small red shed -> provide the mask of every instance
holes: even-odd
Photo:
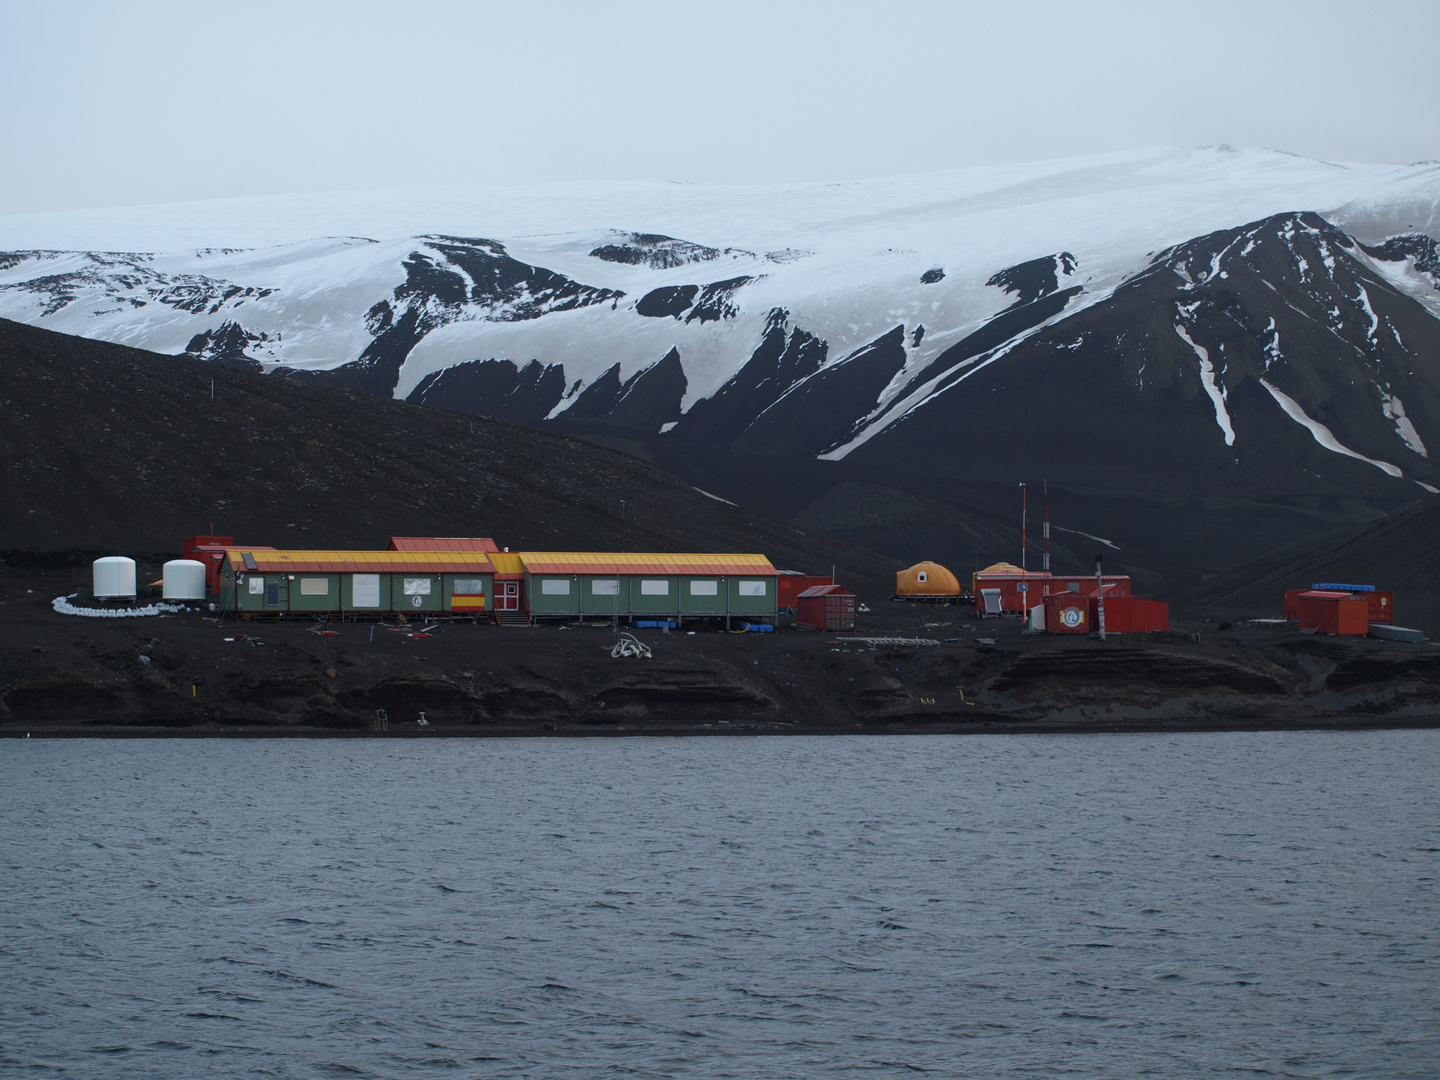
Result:
[[[185,538],[182,542],[182,558],[202,563],[205,567],[206,588],[208,593],[219,596],[220,590],[219,573],[225,557],[226,550],[234,545],[233,537],[223,536],[194,536]],[[275,549],[264,546],[255,546],[247,549],[253,551],[269,551]]]
[[[813,586],[800,593],[797,599],[797,624],[827,631],[851,631],[855,630],[856,599],[855,594],[842,586],[831,584]]]
[[[832,576],[808,575],[793,571],[778,571],[777,576],[778,609],[797,608],[798,597],[805,591],[815,586],[835,584]]]
[[[1062,591],[1045,596],[1043,602],[1045,613],[1045,630],[1052,634],[1088,634],[1092,627],[1093,598],[1076,592]]]
[[[1368,633],[1369,605],[1366,600],[1348,593],[1322,590],[1309,590],[1299,593],[1295,599],[1298,625],[1301,631],[1353,636],[1363,636]]]

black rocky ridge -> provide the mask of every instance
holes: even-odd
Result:
[[[653,269],[672,269],[684,265],[714,261],[723,257],[738,258],[754,258],[754,253],[731,248],[719,249],[659,234],[641,233],[617,233],[611,242],[597,247],[589,252],[590,256],[604,261],[632,265],[643,265]]]
[[[220,366],[204,365],[0,320],[0,455],[8,466],[0,478],[0,549],[15,559],[51,565],[106,554],[170,553],[186,535],[222,532],[245,542],[304,548],[384,548],[390,535],[490,535],[518,550],[610,550],[625,542],[631,550],[766,552],[780,564],[814,572],[841,557],[883,585],[898,565],[727,504],[630,455],[599,448],[553,432]]]

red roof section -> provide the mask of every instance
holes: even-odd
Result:
[[[470,537],[392,537],[387,550],[396,551],[483,552],[487,553],[496,552],[500,550],[493,539]]]
[[[799,594],[799,598],[805,598],[827,596],[854,596],[855,594],[843,586],[836,584],[832,585],[819,585],[810,587]]]

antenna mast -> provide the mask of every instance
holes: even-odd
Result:
[[[1051,529],[1048,496],[1048,479],[1043,481],[1044,499],[1044,512],[1043,533],[1044,547],[1042,559],[1042,570],[1048,573],[1051,569],[1050,562],[1050,537]]]
[[[1021,555],[1021,570],[1024,574],[1026,566],[1026,517],[1028,509],[1028,490],[1025,482],[1019,482],[1022,494]]]

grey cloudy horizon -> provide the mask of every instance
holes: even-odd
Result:
[[[1259,145],[1324,160],[1401,164],[1440,157],[1440,76],[1432,54],[1440,33],[1440,4],[1402,0],[1358,5],[1329,2],[1220,3],[731,3],[720,6],[637,3],[467,4],[330,3],[0,5],[0,215],[277,193],[622,180],[752,183],[854,179],[1167,145]]]

